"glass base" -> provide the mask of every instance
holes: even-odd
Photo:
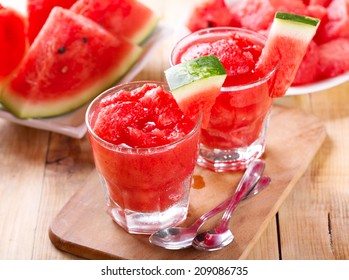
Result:
[[[161,229],[169,227],[174,226],[182,222],[186,219],[188,207],[180,203],[162,212],[155,212],[143,213],[135,212],[131,210],[125,210],[121,209],[116,205],[108,207],[108,213],[114,221],[128,232],[134,234],[150,234],[155,232]]]
[[[146,211],[142,212],[120,207],[120,205],[114,201],[110,195],[108,184],[104,177],[99,173],[101,182],[103,187],[107,206],[107,212],[114,222],[115,222],[129,233],[136,234],[151,234],[161,229],[178,225],[186,219],[188,211],[190,190],[192,177],[192,173],[182,181],[176,182],[171,186],[163,187],[162,191],[161,193],[158,189],[154,198],[154,192],[148,190],[149,196],[146,198],[150,201],[153,201],[152,206],[153,211]],[[124,195],[124,201],[130,203],[126,198],[131,199],[133,195],[128,194],[126,188],[122,192]],[[142,198],[142,191],[134,193],[133,196],[137,195]],[[163,209],[165,202],[168,208]],[[174,192],[172,188],[175,188],[178,192]],[[170,205],[171,195],[173,203]],[[167,191],[172,190],[172,192],[165,193]],[[137,199],[134,196],[132,200]],[[149,203],[145,205],[149,207]]]
[[[255,159],[260,158],[264,152],[265,148],[265,142],[258,140],[251,145],[247,147],[231,149],[227,150],[216,149],[212,149],[208,148],[201,144],[200,147],[200,154],[197,163],[199,166],[204,167],[215,172],[220,172],[240,170],[244,170],[248,165],[251,162]]]

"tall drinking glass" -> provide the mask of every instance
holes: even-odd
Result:
[[[169,144],[147,148],[134,148],[124,145],[115,145],[104,140],[96,134],[94,128],[101,100],[121,90],[131,91],[142,86],[145,82],[134,82],[117,86],[106,91],[96,98],[89,106],[86,113],[86,121],[95,164],[104,188],[108,212],[112,219],[129,233],[148,234],[163,228],[176,225],[185,219],[187,214],[192,175],[198,158],[199,140],[201,121],[201,116],[198,116],[192,130],[188,134]],[[165,83],[151,82],[162,86],[166,88]]]
[[[228,65],[227,77],[212,109],[208,129],[202,129],[200,149],[200,155],[198,161],[199,165],[218,172],[243,169],[253,160],[262,156],[265,150],[267,129],[272,102],[270,94],[273,89],[273,78],[277,65],[273,66],[273,70],[262,76],[258,76],[252,73],[243,77],[235,76],[245,65],[239,63],[240,58],[236,57],[236,60],[232,60],[233,65]],[[251,55],[250,50],[255,51],[255,46],[262,50],[266,40],[264,36],[254,32],[238,28],[222,27],[205,29],[190,34],[178,41],[173,48],[170,57],[171,66],[180,63],[188,59],[188,52],[194,52],[196,56],[207,55],[211,50],[215,55],[215,46],[219,47],[220,41],[224,44],[229,40],[242,38],[247,39],[250,45],[246,48],[246,55]],[[221,60],[227,53],[217,55]],[[230,56],[234,58],[235,54],[231,52]],[[239,69],[231,69],[234,67],[242,67]]]

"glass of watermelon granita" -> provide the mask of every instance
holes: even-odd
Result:
[[[216,55],[219,59],[227,72],[227,77],[211,111],[209,123],[206,129],[202,129],[200,149],[200,155],[198,161],[199,165],[218,172],[243,169],[254,159],[261,157],[265,149],[266,135],[269,119],[269,115],[272,105],[272,99],[269,92],[273,90],[274,75],[277,66],[272,66],[271,71],[266,74],[259,74],[255,67],[267,38],[255,32],[243,29],[228,27],[215,27],[201,30],[190,34],[178,41],[173,48],[170,57],[171,66],[197,57],[209,55]]]
[[[105,191],[108,212],[112,219],[129,233],[144,234],[149,234],[161,229],[178,224],[186,218],[188,207],[192,175],[198,158],[201,121],[201,116],[190,117],[183,115],[166,84],[161,82],[132,82],[113,87],[95,98],[89,106],[86,113],[86,120],[90,142],[96,167]]]

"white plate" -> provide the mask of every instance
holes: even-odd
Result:
[[[319,81],[309,84],[297,86],[293,86],[289,88],[285,95],[287,96],[296,95],[308,94],[332,88],[348,81],[349,81],[349,72],[345,73],[335,77]],[[174,31],[174,42],[179,41],[183,37],[191,33],[185,25],[185,22],[188,15],[184,15],[179,21],[179,23],[176,27]]]
[[[26,126],[45,130],[59,133],[76,138],[81,138],[86,134],[87,130],[84,120],[86,110],[88,105],[82,107],[67,114],[51,118],[33,119],[20,119],[16,117],[2,107],[0,105],[0,117],[9,121]],[[155,51],[158,45],[166,36],[170,34],[172,30],[167,27],[159,25],[154,31],[152,35],[142,44],[143,50],[144,48],[143,54],[137,62],[118,83],[118,84],[132,81],[135,76],[142,70],[147,62],[148,62]]]
[[[294,95],[308,94],[332,88],[348,81],[349,81],[349,72],[345,73],[335,77],[323,80],[309,84],[301,86],[293,86],[289,88],[286,94],[287,96]]]

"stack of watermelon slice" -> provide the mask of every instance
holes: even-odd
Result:
[[[158,19],[153,11],[136,0],[76,0],[55,1],[49,0],[28,0],[28,34],[25,39],[30,45],[22,60],[15,66],[16,70],[9,75],[0,95],[1,104],[19,118],[32,118],[56,116],[73,110],[83,105],[122,77],[138,59],[142,53],[141,43],[147,38],[156,27]]]
[[[304,85],[325,79],[334,77],[349,71],[349,0],[238,0],[204,0],[195,6],[191,13],[187,22],[187,27],[192,31],[196,31],[207,27],[226,26],[241,27],[258,32],[264,35],[268,35],[276,12],[285,12],[318,18],[322,21],[317,32],[311,43],[294,80],[292,85]]]

